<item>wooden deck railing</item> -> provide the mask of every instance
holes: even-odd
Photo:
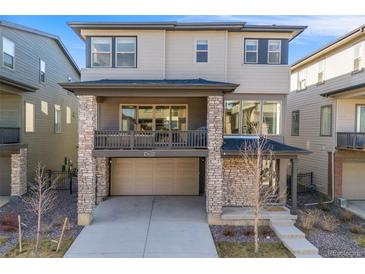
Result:
[[[0,144],[4,144],[19,143],[20,138],[19,137],[19,128],[5,127],[0,127]]]
[[[339,148],[352,149],[358,149],[356,150],[362,149],[360,150],[365,149],[365,133],[344,132],[343,132],[338,132],[337,135],[337,147]]]
[[[129,131],[107,130],[97,130],[95,133],[95,149],[148,149],[182,149],[207,148],[207,130],[169,131]]]

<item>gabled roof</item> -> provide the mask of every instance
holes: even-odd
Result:
[[[186,30],[195,31],[207,30],[205,31],[214,30],[222,30],[244,32],[244,31],[269,32],[286,32],[293,33],[292,39],[301,33],[307,26],[265,25],[247,25],[246,22],[239,22],[235,21],[229,22],[185,22],[167,21],[165,22],[69,22],[68,24],[82,40],[86,38],[81,35],[81,29],[134,29],[155,30],[159,29],[164,30]]]
[[[55,35],[51,34],[38,30],[28,27],[14,23],[8,21],[0,20],[0,26],[2,26],[31,33],[37,35],[45,37],[51,39],[55,40],[60,48],[63,52],[71,64],[78,73],[80,76],[80,70],[76,63],[59,37]]]
[[[237,155],[241,153],[244,145],[248,145],[254,147],[255,147],[255,142],[257,141],[257,137],[251,136],[246,137],[225,137],[221,149],[224,155]],[[293,155],[302,154],[309,154],[310,152],[304,149],[292,146],[287,145],[270,139],[267,139],[263,149],[266,150],[271,149],[274,155],[288,155],[295,154]]]
[[[291,65],[291,70],[293,70],[302,65],[310,61],[320,55],[333,49],[337,47],[339,43],[344,42],[351,39],[357,35],[364,33],[365,29],[365,24],[361,26],[348,33],[333,41],[329,43],[310,54],[300,59]]]

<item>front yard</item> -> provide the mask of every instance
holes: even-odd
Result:
[[[56,205],[54,210],[46,214],[43,218],[41,230],[42,231],[39,257],[62,257],[83,227],[77,226],[77,193],[71,195],[68,191],[57,191]],[[22,199],[16,198],[12,198],[9,203],[0,208],[0,257],[35,257],[33,251],[36,228],[36,217],[28,212]],[[19,254],[17,219],[18,214],[21,216],[23,225],[23,252]],[[60,251],[56,253],[57,240],[59,239],[62,227],[65,217],[69,217],[69,224],[66,230],[64,238],[61,245]]]
[[[333,204],[326,204],[310,206],[305,206],[304,204],[322,201],[325,200],[316,194],[305,193],[298,195],[299,205],[297,227],[305,233],[308,240],[319,249],[319,253],[322,257],[333,258],[352,258],[365,257],[365,220],[362,219],[344,210]]]
[[[249,226],[210,226],[212,234],[216,247],[219,258],[290,258],[294,256],[284,247],[269,227],[260,227],[260,246],[259,253],[255,254],[254,251],[254,238],[253,227]]]

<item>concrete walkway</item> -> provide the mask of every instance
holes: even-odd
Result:
[[[205,211],[205,197],[182,196],[147,196],[143,197],[113,197],[100,204],[95,211],[93,223],[83,229],[75,241],[65,255],[65,257],[102,257],[139,258],[143,257],[158,258],[174,257],[199,258],[217,257],[215,246],[207,222],[207,217]]]

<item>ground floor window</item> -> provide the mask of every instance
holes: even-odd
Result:
[[[129,131],[134,130],[138,131],[161,130],[180,130],[184,131],[188,129],[187,118],[187,105],[121,105],[121,116],[120,129],[123,131]]]
[[[357,109],[356,111],[357,115],[356,120],[356,131],[359,132],[365,132],[365,105],[357,105]]]

